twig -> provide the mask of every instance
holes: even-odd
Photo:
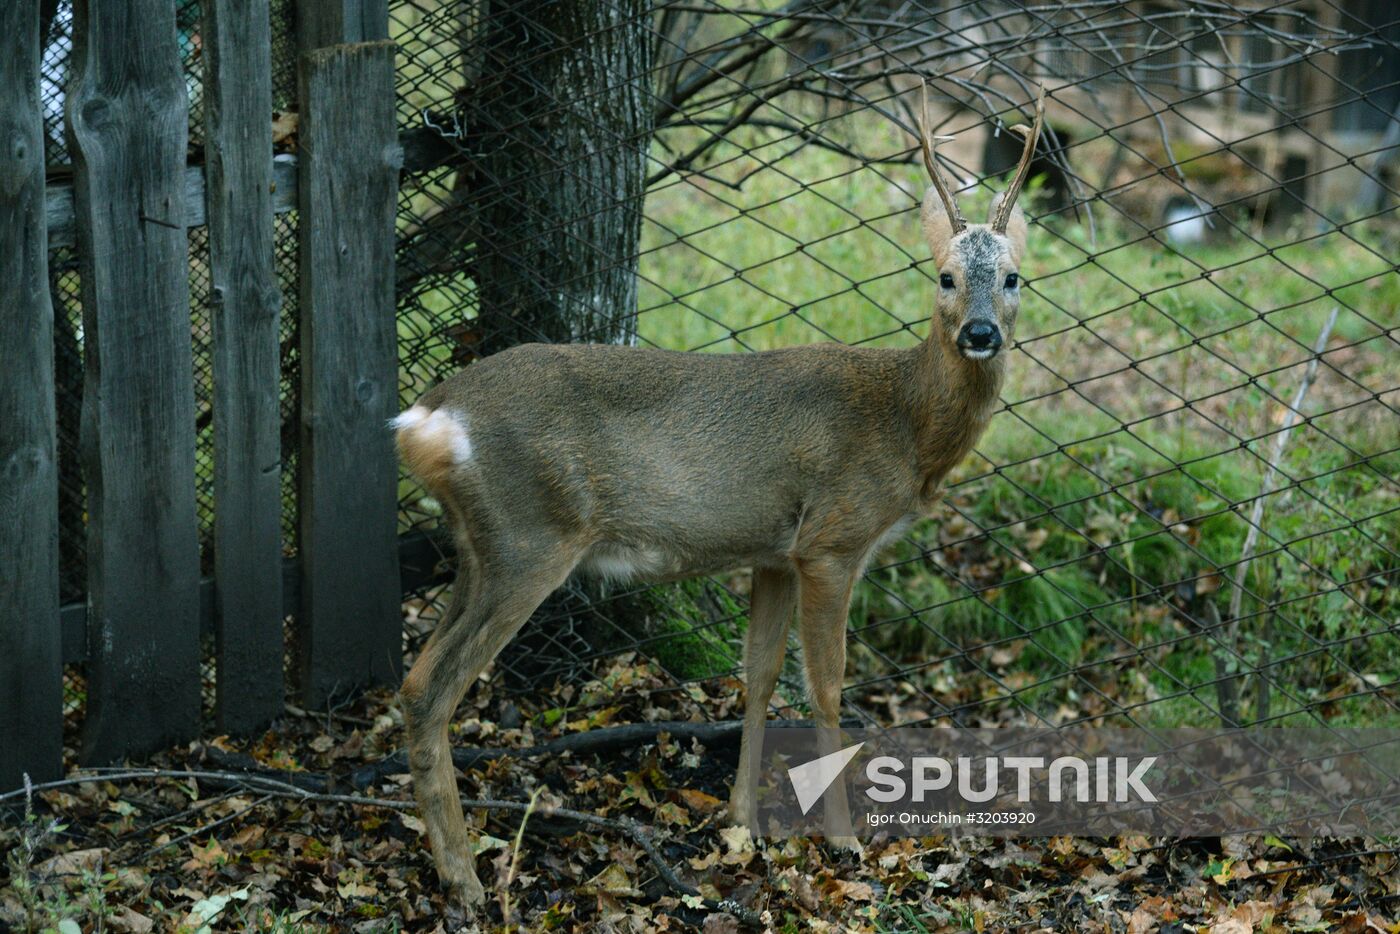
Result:
[[[541,793],[545,790],[545,786],[541,785],[537,787],[531,796],[516,833],[513,844],[511,858],[506,878],[500,889],[500,897],[503,921],[508,924],[510,919],[510,896],[509,891],[517,873],[524,832],[530,817],[534,811]]]
[[[153,846],[144,851],[137,859],[137,863],[143,863],[152,856],[157,853],[209,832],[218,827],[228,824],[270,801],[275,796],[270,794],[264,794],[260,799],[240,809],[206,824],[173,838],[167,842]]]
[[[212,785],[226,784],[261,792],[266,796],[311,803],[375,807],[404,812],[417,810],[414,802],[352,795],[309,792],[282,781],[258,774],[185,769],[181,770],[151,768],[123,770],[99,770],[92,774],[51,781],[0,794],[0,804],[34,791],[50,790],[96,782],[114,782],[146,779],[183,781],[193,779]],[[549,805],[535,808],[533,803],[490,799],[461,798],[461,804],[468,809],[502,810],[525,814],[533,812],[541,820],[564,820],[625,834],[645,852],[663,882],[674,892],[700,900],[706,910],[729,913],[748,925],[759,925],[762,921],[756,913],[730,900],[719,901],[701,896],[698,890],[680,880],[669,866],[655,844],[651,828],[629,817],[610,818],[585,812]]]
[[[668,99],[664,100],[653,115],[654,122],[659,125],[705,88],[736,73],[776,49],[782,48],[782,43],[791,40],[806,24],[793,20],[792,15],[810,4],[804,2],[789,3],[782,11],[771,11],[762,15],[768,22],[751,25],[747,32],[754,35],[753,47],[728,61],[708,62],[699,63],[703,70],[675,87]],[[759,33],[762,27],[781,21],[785,18],[790,21],[771,38]],[[693,56],[687,55],[684,61],[694,61]]]
[[[730,132],[750,119],[753,114],[776,98],[801,84],[801,80],[795,77],[771,84],[761,93],[756,94],[745,106],[736,110],[720,128],[679,158],[648,176],[644,184],[648,189],[673,174],[681,174],[689,170],[691,164],[706,152],[720,143],[728,141],[727,137]]]
[[[1302,404],[1315,378],[1319,363],[1339,313],[1339,307],[1334,306],[1314,345],[1312,356],[1309,360],[1303,376],[1286,413],[1283,427],[1275,437],[1274,447],[1268,462],[1260,493],[1253,504],[1240,561],[1235,570],[1229,613],[1230,617],[1230,635],[1232,642],[1237,631],[1243,597],[1245,577],[1256,546],[1261,526],[1265,501],[1271,494],[1276,473],[1293,428],[1298,419]]]
[[[1315,377],[1320,361],[1339,313],[1339,307],[1334,306],[1316,341],[1302,379],[1288,408],[1282,429],[1276,434],[1259,494],[1253,502],[1240,560],[1234,569],[1225,646],[1238,657],[1238,638],[1246,576],[1255,551],[1262,526],[1265,502],[1273,490],[1275,476],[1293,429],[1300,415],[1302,405]],[[1217,693],[1223,717],[1232,726],[1238,725],[1239,716],[1238,703],[1240,695],[1237,678],[1226,673],[1224,657],[1216,657]],[[1260,671],[1259,689],[1255,712],[1257,720],[1267,715],[1268,685],[1266,676]],[[1209,602],[1206,607],[1214,613],[1214,602]],[[1215,620],[1218,626],[1218,613]]]
[[[323,717],[357,726],[372,727],[375,723],[367,718],[337,712],[333,710],[323,712],[310,711],[290,703],[284,703],[284,712],[296,717],[310,719],[319,719]]]
[[[170,779],[199,779],[217,785],[245,787],[250,784],[256,784],[260,790],[279,793],[283,796],[302,796],[313,794],[288,783],[263,775],[226,771],[192,770],[170,770],[154,768],[139,769],[101,768],[86,769],[93,774],[79,775],[28,786],[34,791],[52,790],[106,781],[117,782],[147,778]],[[0,793],[0,804],[26,795],[26,788]]]
[[[219,803],[237,795],[238,791],[232,790],[211,798],[200,800],[193,805],[174,814],[170,814],[125,832],[116,837],[116,842],[121,843],[131,839],[144,836],[164,825],[197,818],[201,812]]]

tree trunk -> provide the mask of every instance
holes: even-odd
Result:
[[[474,153],[467,168],[476,253],[469,272],[478,289],[477,352],[484,355],[524,342],[630,342],[635,336],[636,270],[652,109],[647,87],[653,48],[650,20],[643,0],[517,0],[492,4],[480,42],[480,78],[465,90],[467,145]]]
[[[478,315],[465,327],[468,356],[486,356],[524,342],[632,342],[635,338],[636,272],[654,102],[650,89],[654,34],[644,0],[482,0],[474,20],[462,25],[464,89],[459,96],[465,162],[446,210],[426,223],[416,245],[441,256],[414,255],[408,270],[446,270],[455,252],[475,285]],[[653,608],[646,593],[611,595],[602,584],[587,582],[563,589],[551,597],[517,638],[505,675],[516,685],[576,676],[589,659],[639,634]]]

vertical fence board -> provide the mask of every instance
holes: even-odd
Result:
[[[44,205],[44,154],[39,83],[39,0],[13,0],[0,11],[0,334],[0,414],[0,756],[0,790],[16,787],[26,772],[37,781],[51,778],[62,770],[62,678],[60,629],[58,623],[58,523],[52,312],[48,288],[47,239]]]
[[[394,279],[394,231],[400,151],[396,138],[393,79],[394,43],[377,42],[319,49],[302,56],[300,71],[300,282],[301,440],[299,452],[299,542],[302,561],[301,608],[298,624],[302,699],[309,705],[368,683],[396,683],[401,669],[401,627],[399,576],[396,556],[397,464],[386,422],[398,409]]]
[[[75,171],[75,213],[81,265],[86,365],[82,451],[88,497],[89,678],[82,756],[89,763],[140,754],[196,734],[200,712],[198,549],[194,487],[194,406],[184,178],[188,101],[177,42],[174,5],[168,0],[80,0],[75,5],[75,33],[66,111]]]
[[[388,38],[388,0],[299,0],[297,10],[298,47],[303,51],[344,43],[371,42]]]
[[[215,543],[217,643],[216,715],[222,731],[245,734],[264,725],[282,711],[282,657],[281,533],[279,296],[273,266],[273,244],[270,26],[266,5],[240,0],[210,0],[204,8],[205,113],[207,146],[206,198],[210,245],[213,344]]]

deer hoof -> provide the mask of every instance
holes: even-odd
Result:
[[[472,875],[464,879],[447,884],[449,899],[455,904],[465,909],[474,909],[485,902],[485,890],[479,879]]]
[[[864,856],[864,847],[855,836],[844,835],[840,836],[827,837],[827,845],[834,850],[852,853],[859,858]]]

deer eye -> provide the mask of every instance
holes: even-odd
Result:
[[[955,287],[954,277],[949,273],[944,272],[940,276],[940,287],[947,289],[951,289]]]
[[[1019,283],[1019,276],[1015,273],[1011,273],[1006,276],[1004,287],[1008,289],[1013,289],[1017,287]]]

